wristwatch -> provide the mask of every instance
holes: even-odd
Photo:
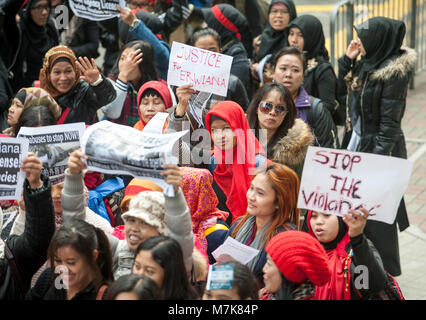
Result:
[[[135,19],[132,23],[131,27],[134,29],[135,28],[136,28],[140,21],[139,19]]]

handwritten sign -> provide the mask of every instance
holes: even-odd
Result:
[[[116,7],[117,6],[122,8],[126,7],[126,0],[70,0],[69,3],[74,15],[83,18],[94,21],[98,21],[107,20],[115,17],[120,14]]]
[[[380,221],[390,224],[394,222],[401,199],[408,185],[413,166],[412,162],[404,159],[373,154],[315,147],[309,147],[306,157],[301,181],[298,202],[298,208],[302,208],[341,216],[347,213],[349,209],[357,210],[362,207],[370,212],[369,219]]]
[[[229,83],[230,73],[233,57],[176,42],[173,42],[169,60],[169,66],[167,80],[169,85],[173,85],[180,86],[186,84],[193,84],[193,89],[200,91],[216,94],[222,96],[226,96]]]

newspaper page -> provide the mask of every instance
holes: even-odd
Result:
[[[190,101],[189,99],[190,112],[195,119],[199,124],[202,129],[204,126],[203,115],[203,111],[206,107],[207,103],[210,98],[212,94],[213,93],[205,92],[199,92],[192,95]]]
[[[21,196],[22,191],[25,178],[25,173],[20,168],[23,159],[27,157],[28,153],[28,141],[21,138],[0,138],[0,200],[19,200]]]
[[[70,0],[69,3],[71,9],[76,16],[87,19],[93,21],[101,21],[111,19],[115,17],[119,16],[119,12],[116,8],[117,5],[122,8],[126,7],[126,0]]]
[[[17,136],[28,140],[29,144],[29,151],[34,152],[43,164],[43,173],[50,178],[52,185],[58,184],[63,182],[65,177],[65,172],[67,165],[69,154],[81,146],[80,142],[85,130],[85,123],[81,122],[80,123],[76,123],[39,127],[22,127]]]
[[[93,125],[88,128],[85,133],[82,140],[82,150],[87,156],[87,166],[89,170],[107,173],[122,174],[128,174],[141,179],[149,179],[163,188],[166,195],[171,196],[174,194],[172,186],[164,182],[165,177],[160,175],[163,170],[162,165],[167,164],[176,163],[176,159],[172,156],[172,149],[174,144],[183,136],[188,132],[188,130],[170,134],[160,134],[148,133],[126,126],[117,124],[104,120]]]

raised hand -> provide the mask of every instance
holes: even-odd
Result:
[[[42,163],[38,157],[32,152],[28,152],[28,157],[24,159],[23,160],[20,168],[25,172],[26,178],[28,181],[31,189],[36,189],[42,187],[43,185],[41,178]]]
[[[193,93],[196,93],[196,90],[192,89],[193,84],[187,84],[181,86],[177,88],[176,93],[178,100],[178,104],[175,111],[177,116],[183,116],[189,104],[189,101]]]
[[[348,47],[346,52],[346,56],[352,60],[357,58],[360,53],[360,41],[358,40],[352,40]]]
[[[86,57],[79,57],[77,61],[76,60],[76,65],[78,66],[81,71],[83,75],[79,78],[85,81],[90,84],[91,84],[98,80],[100,74],[94,59],[93,58],[89,61],[90,60]]]
[[[82,153],[81,148],[72,152],[69,157],[68,162],[68,169],[70,174],[79,174],[87,167],[85,163],[81,160],[83,159],[87,159],[87,154],[86,156],[83,152]]]
[[[348,233],[351,238],[355,237],[361,234],[362,234],[366,224],[369,213],[366,209],[362,208],[359,210],[361,211],[349,210],[347,214],[343,216],[343,221],[347,224],[348,228]]]
[[[120,12],[120,17],[124,22],[130,26],[132,26],[133,22],[136,18],[135,14],[134,14],[130,8],[121,8],[117,6],[116,5],[116,9]]]
[[[166,176],[165,182],[174,186],[175,195],[177,193],[182,182],[182,173],[180,168],[176,165],[175,165],[166,164],[162,166],[165,170],[159,174],[163,175],[161,176]]]
[[[140,48],[130,53],[125,57],[123,59],[119,65],[119,73],[118,77],[121,81],[126,82],[130,81],[129,80],[129,76],[142,61],[143,51],[142,53]]]

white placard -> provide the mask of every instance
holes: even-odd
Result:
[[[390,224],[394,222],[401,199],[408,185],[413,166],[413,162],[404,159],[367,153],[355,152],[350,151],[315,147],[310,146],[305,159],[298,200],[298,208],[302,208],[342,216],[347,213],[349,209],[358,209],[362,206],[370,212],[369,219],[380,221]]]
[[[29,151],[34,152],[38,158],[43,162],[43,173],[50,178],[52,184],[58,184],[63,182],[65,177],[65,170],[66,170],[70,153],[81,147],[81,139],[85,130],[85,122],[75,123],[37,127],[22,127],[18,133],[17,137],[27,139],[29,142]]]
[[[225,263],[233,260],[238,261],[243,264],[247,264],[251,260],[259,253],[259,250],[243,244],[231,237],[228,237],[222,245],[212,252],[213,256],[218,263]]]
[[[0,138],[0,200],[16,200],[20,199],[25,178],[25,173],[20,168],[23,159],[28,157],[28,142],[26,139],[18,138]]]
[[[233,57],[219,53],[194,47],[177,42],[173,42],[169,60],[169,66],[167,80],[168,84],[178,86],[189,84],[193,84],[193,89],[200,91],[207,92],[223,96],[227,96],[227,89],[228,89],[230,73]]]
[[[74,14],[79,17],[87,19],[93,21],[98,21],[107,20],[119,16],[119,12],[116,8],[116,6],[123,8],[127,7],[126,6],[126,0],[69,0],[69,4]]]

